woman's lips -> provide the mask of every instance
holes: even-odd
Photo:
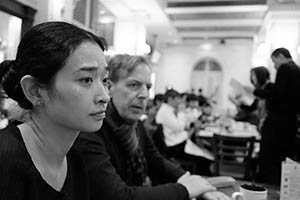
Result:
[[[95,119],[99,121],[99,120],[103,120],[105,117],[105,113],[106,112],[102,111],[100,112],[99,112],[91,114],[91,116]]]

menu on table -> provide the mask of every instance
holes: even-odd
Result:
[[[288,158],[286,160],[282,162],[281,182],[280,193],[280,200],[300,200],[300,164]]]

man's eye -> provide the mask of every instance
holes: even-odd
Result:
[[[94,80],[90,77],[87,77],[80,79],[81,82],[86,83],[92,83],[93,81]]]
[[[140,84],[136,83],[132,83],[128,85],[128,89],[129,88],[133,90],[138,90],[140,88]]]
[[[109,79],[110,78],[104,78],[102,82],[105,84],[108,83]]]
[[[138,85],[136,83],[133,83],[129,84],[129,87],[136,87]]]
[[[152,87],[152,85],[148,85],[146,86],[149,91]]]
[[[110,84],[110,79],[108,78],[104,78],[103,81],[102,81],[104,86],[108,87]]]

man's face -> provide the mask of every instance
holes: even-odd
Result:
[[[278,57],[272,56],[271,58],[274,64],[275,69],[278,70],[279,66],[283,64],[284,62],[282,58],[282,55],[281,54],[277,56]]]
[[[117,82],[111,84],[111,90],[112,100],[120,116],[126,121],[131,123],[140,119],[141,115],[145,112],[146,107],[149,96],[149,90],[152,86],[151,81],[151,72],[148,65],[142,64],[135,68],[132,72],[125,77],[121,77]]]
[[[190,100],[192,101],[188,101],[190,102],[188,103],[190,108],[197,108],[199,106],[199,102],[196,100]]]
[[[173,108],[177,109],[182,102],[182,98],[179,96],[173,98],[171,97],[169,97],[167,101],[167,103],[173,107]]]

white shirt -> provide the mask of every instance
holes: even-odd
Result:
[[[165,136],[165,142],[167,146],[173,146],[179,144],[183,142],[188,138],[188,134],[185,130],[186,117],[184,113],[180,112],[176,115],[175,116],[174,108],[171,106],[165,103],[163,103],[160,107],[156,115],[156,121],[158,124],[162,124],[164,136]]]
[[[187,117],[186,124],[187,122],[186,126],[189,127],[191,126],[189,125],[193,122],[197,121],[197,120],[202,113],[199,109],[195,108],[188,108],[190,107],[186,108],[184,112],[185,112]]]

